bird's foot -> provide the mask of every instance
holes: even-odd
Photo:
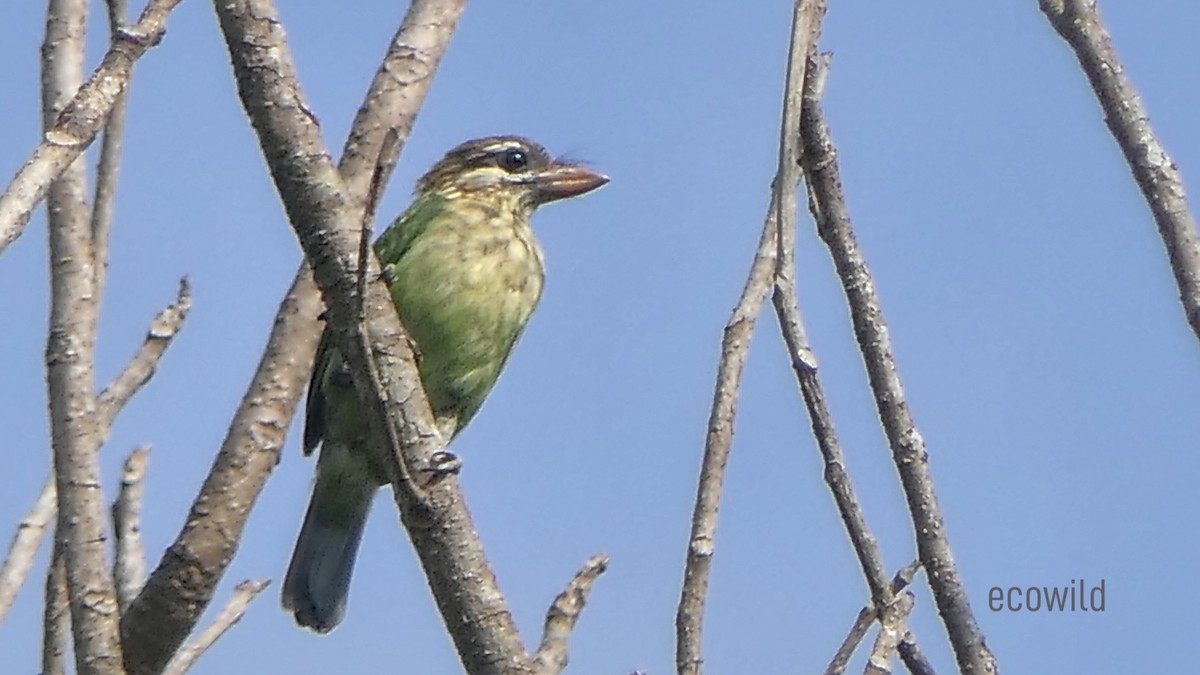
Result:
[[[425,470],[433,478],[437,478],[449,475],[457,475],[462,469],[462,460],[455,454],[447,450],[441,450],[436,452],[431,456],[430,461]]]
[[[390,288],[396,280],[394,265],[388,264],[383,266],[381,271],[380,276]]]

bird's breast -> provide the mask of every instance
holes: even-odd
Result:
[[[420,370],[435,410],[441,408],[470,416],[494,383],[512,347],[540,299],[544,276],[542,254],[526,221],[482,208],[460,209],[426,230],[394,266],[393,294],[402,320],[421,352]]]

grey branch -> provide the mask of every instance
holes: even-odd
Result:
[[[872,599],[870,604],[860,610],[851,629],[825,671],[825,675],[840,675],[844,673],[849,661],[871,626],[879,616],[878,603]],[[901,657],[909,671],[915,675],[933,675],[933,670],[919,650],[910,632],[904,636],[908,641],[908,648],[901,648]],[[919,561],[915,561],[896,572],[889,585],[889,594],[892,598],[909,586],[920,567]],[[902,640],[901,645],[907,644]]]
[[[50,474],[34,504],[18,525],[0,571],[0,623],[4,618],[10,609],[19,591],[27,579],[49,524],[56,517],[56,494],[54,477]]]
[[[159,361],[184,323],[192,301],[189,281],[185,277],[180,280],[179,288],[175,302],[161,311],[152,321],[142,346],[124,369],[97,397],[97,417],[102,434],[106,434],[117,413],[152,377]]]
[[[71,630],[69,606],[66,584],[66,572],[63,548],[61,542],[55,541],[47,572],[44,591],[42,657],[41,675],[66,675],[67,640]]]
[[[413,0],[401,24],[393,38],[352,125],[338,167],[347,192],[360,211],[367,198],[370,182],[377,163],[394,164],[412,128],[439,64],[466,4],[466,0]],[[398,143],[380,155],[388,132],[395,132]]]
[[[136,24],[122,30],[94,73],[57,115],[46,129],[43,141],[12,179],[0,199],[0,252],[21,235],[34,207],[45,197],[53,181],[85,151],[94,140],[125,88],[134,64],[148,49],[159,42],[164,34],[166,17],[181,0],[151,0]]]
[[[853,327],[877,407],[905,493],[917,541],[918,556],[926,572],[940,614],[947,630],[961,670],[970,675],[998,672],[994,658],[977,624],[953,558],[929,467],[929,457],[906,402],[880,301],[869,271],[853,233],[844,198],[835,148],[823,116],[818,90],[806,90],[802,111],[803,168],[809,193],[809,206],[820,236],[828,248],[850,307]]]
[[[319,332],[315,325],[322,306],[309,275],[302,275],[282,302],[256,372],[234,416],[214,463],[176,538],[120,621],[125,650],[125,666],[130,673],[159,673],[184,641],[209,603],[222,576],[232,560],[250,512],[271,471],[276,467],[291,417],[309,374]]]
[[[845,459],[819,376],[816,356],[807,339],[795,286],[796,202],[794,188],[784,193],[779,200],[777,262],[772,301],[794,374],[809,416],[813,433],[825,467],[824,475],[865,577],[874,607],[891,607],[895,599],[878,544],[868,525],[846,466]],[[809,1],[798,3],[789,55],[787,92],[785,96],[780,158],[777,181],[787,186],[796,186],[800,176],[800,123],[803,100],[820,100],[827,72],[823,60],[817,60],[816,48],[826,3]],[[920,666],[909,664],[910,670]]]
[[[104,508],[98,452],[101,438],[94,394],[94,342],[98,315],[89,216],[85,200],[86,182],[80,154],[75,152],[54,181],[46,183],[51,279],[50,328],[45,352],[51,433],[58,506],[56,545],[63,547],[76,669],[80,675],[120,672],[121,656],[115,593],[111,576],[107,573]],[[42,52],[42,103],[48,140],[55,138],[61,129],[50,122],[72,118],[70,101],[81,85],[87,0],[51,0],[47,12],[46,34]]]
[[[895,598],[893,602],[882,609],[880,620],[880,628],[864,671],[864,675],[885,675],[891,672],[891,656],[906,633],[907,618],[914,606],[914,595],[910,592],[903,592]]]
[[[164,675],[181,675],[191,669],[202,655],[223,635],[239,621],[247,610],[249,605],[269,584],[271,580],[246,580],[237,585],[230,600],[214,620],[212,624],[206,628],[193,640],[179,650],[163,671]]]
[[[584,607],[592,585],[598,577],[606,571],[609,561],[607,556],[599,554],[589,559],[564,590],[559,594],[551,605],[546,616],[541,643],[534,657],[534,673],[553,675],[563,671],[568,664],[569,648],[569,638]]]
[[[1200,340],[1200,244],[1198,240],[1196,220],[1187,200],[1181,174],[1150,125],[1148,113],[1132,82],[1126,75],[1111,38],[1100,17],[1096,0],[1039,0],[1040,7],[1052,26],[1073,50],[1105,114],[1105,122],[1125,157],[1128,165],[1152,213],[1165,246],[1187,319],[1196,337]]]
[[[132,451],[125,461],[118,496],[111,508],[115,545],[113,572],[119,609],[124,613],[139,591],[145,579],[146,563],[144,551],[140,536],[140,514],[143,500],[145,471],[150,452],[149,446],[142,446]]]
[[[162,670],[196,624],[236,552],[237,545],[253,505],[278,461],[287,429],[308,378],[320,330],[318,318],[324,308],[307,263],[303,264],[279,308],[257,369],[231,422],[225,439],[181,531],[150,577],[135,603],[122,619],[122,634],[127,645],[126,664],[131,673],[156,673]],[[388,128],[400,128],[404,141],[432,80],[427,77],[403,86],[394,86],[389,72],[413,59],[436,67],[463,6],[464,0],[418,1],[412,4],[364,101],[350,133],[351,142],[370,157],[376,157]],[[374,166],[343,162],[342,172],[348,192],[364,201]]]
[[[738,393],[743,369],[754,327],[771,284],[776,252],[775,240],[777,195],[773,194],[758,245],[743,291],[724,329],[712,406],[708,421],[704,452],[691,524],[681,596],[676,615],[676,671],[682,674],[695,674],[701,672],[703,620],[715,540],[717,519],[726,466],[731,447]]]
[[[125,123],[129,86],[128,80],[125,87],[118,95],[105,122],[96,172],[96,182],[91,215],[91,223],[95,278],[94,284],[97,291],[97,298],[101,295],[106,278],[108,245],[115,203],[116,186],[119,170]],[[120,38],[125,24],[126,0],[106,0],[111,41],[114,45]]]
[[[367,323],[360,327],[356,321],[355,303],[357,234],[363,219],[347,198],[346,187],[325,150],[318,129],[301,92],[290,53],[271,2],[218,3],[217,11],[230,53],[242,102],[260,139],[262,150],[290,219],[327,301],[327,318],[345,352],[360,398],[374,414],[369,415],[381,437],[393,441],[387,463],[400,516],[419,555],[431,589],[467,673],[526,672],[533,670],[510,613],[487,564],[456,479],[450,475],[421,486],[403,476],[418,476],[423,468],[433,466],[443,444],[422,391],[413,356],[374,256],[368,258],[370,279],[365,300]]]
[[[745,360],[754,328],[777,268],[779,213],[784,203],[797,188],[801,176],[789,167],[795,164],[793,144],[781,142],[779,165],[759,242],[743,291],[724,330],[718,367],[685,563],[684,580],[676,616],[676,670],[682,674],[698,674],[702,669],[702,630],[712,558],[714,553],[717,521],[726,465],[731,448],[737,400]],[[789,68],[789,79],[785,86],[785,111],[780,138],[789,138],[788,102],[799,90],[804,68]],[[810,40],[808,22],[814,19],[804,1],[797,0],[794,10],[793,39]],[[807,52],[807,45],[800,44],[799,59]]]

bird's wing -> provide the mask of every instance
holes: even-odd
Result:
[[[417,199],[379,238],[374,247],[384,268],[395,265],[411,247],[413,243],[443,211],[446,200],[438,195],[429,195]],[[305,424],[303,436],[303,453],[309,456],[326,436],[327,431],[325,383],[328,369],[333,366],[336,350],[331,332],[326,328],[322,334],[317,350],[306,399]]]
[[[318,346],[307,393],[305,413],[305,423],[303,435],[303,453],[306,457],[311,454],[325,437],[326,431],[325,409],[326,403],[323,384],[325,372],[329,366],[334,353],[331,332],[326,328],[322,333]]]
[[[444,212],[447,200],[439,195],[427,195],[418,198],[394,223],[381,234],[374,247],[383,267],[396,264],[412,246],[413,242],[429,229],[430,225]]]

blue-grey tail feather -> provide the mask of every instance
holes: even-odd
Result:
[[[315,516],[316,494],[311,500],[289,565],[282,589],[282,604],[285,610],[292,612],[297,624],[322,634],[329,632],[339,624],[344,617],[350,580],[370,505],[372,491],[366,493],[363,508],[356,511],[350,523],[338,526],[318,522]]]

